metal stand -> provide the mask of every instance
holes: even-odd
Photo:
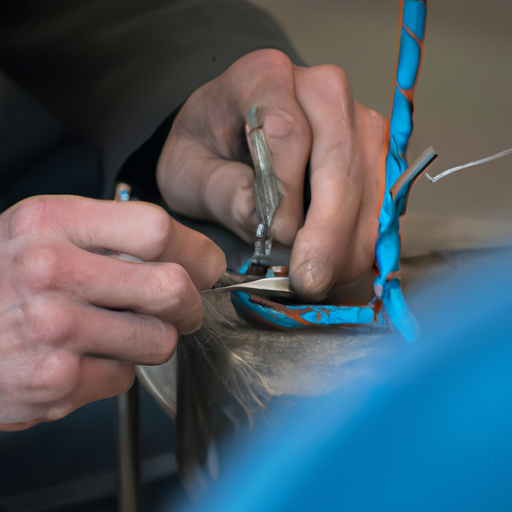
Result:
[[[138,380],[135,379],[133,386],[125,393],[116,397],[116,435],[118,482],[118,512],[138,512],[142,511],[140,494],[141,488],[140,434],[140,420],[139,409],[140,401]],[[130,201],[131,187],[124,183],[117,183],[115,194],[115,201]]]
[[[116,398],[116,434],[118,481],[118,512],[138,512],[142,511],[140,494],[141,486],[140,437],[139,394],[139,384],[137,378],[131,389]]]

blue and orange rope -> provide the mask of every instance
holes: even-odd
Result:
[[[392,98],[388,131],[389,145],[383,160],[384,185],[379,213],[379,230],[375,253],[376,260],[375,297],[368,305],[292,305],[280,304],[250,296],[242,292],[232,293],[232,299],[237,310],[246,316],[246,312],[278,328],[323,327],[330,326],[372,328],[388,325],[388,319],[411,341],[415,336],[415,321],[408,309],[401,291],[398,275],[401,250],[401,241],[399,229],[399,217],[404,213],[409,190],[416,175],[407,178],[392,195],[392,187],[408,168],[405,156],[413,128],[413,94],[421,65],[426,24],[426,0],[401,0],[398,46],[395,74],[395,83]]]

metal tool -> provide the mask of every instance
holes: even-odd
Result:
[[[233,272],[226,271],[212,289],[200,291],[201,295],[207,295],[217,293],[237,291],[251,292],[261,297],[275,298],[278,297],[282,298],[300,300],[299,296],[294,292],[290,285],[290,281],[288,277],[277,277],[261,278],[258,276],[241,274]]]
[[[272,221],[281,199],[281,194],[279,190],[279,182],[274,172],[270,151],[261,128],[257,127],[251,130],[249,134],[249,147],[254,166],[255,180],[254,188],[255,206],[259,223],[256,233],[255,248],[247,274],[265,276],[271,263],[272,245],[272,239],[270,230]]]
[[[116,441],[117,463],[117,495],[119,512],[138,512],[142,511],[141,500],[141,465],[140,442],[140,402],[138,381],[136,378],[134,383],[128,391],[116,397],[115,401],[116,415]],[[131,187],[124,183],[117,183],[114,200],[119,201],[129,201],[131,197]],[[121,259],[142,261],[127,255],[112,255]]]

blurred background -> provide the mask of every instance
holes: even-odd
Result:
[[[440,156],[429,172],[436,174],[448,168],[481,158],[512,147],[512,70],[511,64],[512,36],[512,2],[501,0],[483,2],[452,1],[429,2],[428,26],[422,70],[415,96],[415,130],[409,150],[409,161],[413,160],[431,144]],[[335,63],[347,70],[356,99],[387,117],[393,83],[400,0],[251,0],[275,16],[308,64]],[[437,250],[468,248],[512,243],[512,155],[448,177],[433,185],[421,178],[413,189],[404,223],[404,248],[406,254],[411,255]],[[59,423],[54,431],[67,454],[66,464],[70,467],[78,466],[84,474],[97,473],[103,458],[109,458],[111,464],[98,480],[88,480],[84,483],[100,498],[115,490],[113,431],[101,430],[99,420],[97,428],[79,429],[84,417],[91,413],[85,408]],[[54,480],[48,454],[43,453],[41,474],[31,475],[30,457],[36,446],[42,445],[38,437],[23,442],[24,451],[5,436],[0,436],[0,450],[4,461],[17,460],[17,465],[0,464],[0,495],[25,495],[26,501],[0,500],[0,510],[44,510],[43,493],[27,494],[26,482],[32,478],[43,484]],[[150,459],[144,474],[166,476],[172,465],[172,446],[168,446],[166,459],[157,458],[151,430],[143,425],[143,444]],[[147,422],[156,425],[170,440],[172,424],[152,401],[145,401],[149,409],[143,415]],[[66,511],[78,492],[76,488],[66,490],[56,486],[52,492],[59,497],[55,510]],[[113,417],[112,403],[96,405],[98,418]],[[115,510],[115,499],[102,503],[76,510]],[[62,136],[58,125],[48,131],[48,137],[57,140]],[[22,471],[27,479],[22,483],[17,477],[17,471]],[[38,432],[43,435],[50,425],[41,425]],[[90,445],[95,445],[98,453],[88,451]],[[160,497],[155,490],[151,495],[156,501]],[[54,446],[43,446],[50,454]],[[170,483],[165,481],[166,492]]]
[[[452,167],[485,157],[512,147],[512,3],[505,0],[493,0],[489,2],[469,2],[461,0],[430,1],[428,5],[428,23],[423,64],[415,95],[415,127],[408,155],[410,163],[432,144],[439,156],[428,173],[435,174]],[[308,64],[335,63],[348,71],[355,99],[388,117],[395,63],[399,8],[399,0],[251,0],[257,5],[271,12],[282,26]],[[404,221],[404,246],[406,254],[414,254],[428,249],[420,239],[429,236],[429,250],[479,245],[510,243],[512,230],[512,155],[490,163],[461,171],[432,185],[424,178],[418,180],[413,189]],[[447,217],[452,228],[447,230]]]

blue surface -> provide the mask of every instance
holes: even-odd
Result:
[[[375,363],[371,376],[353,381],[336,394],[313,401],[305,400],[294,409],[284,408],[278,416],[267,419],[267,424],[279,426],[270,433],[264,427],[237,445],[222,479],[199,504],[188,509],[196,512],[237,511],[384,511],[511,511],[512,507],[512,326],[511,319],[512,251],[507,251],[457,275],[445,275],[439,282],[412,298],[411,305],[423,328],[415,344],[395,343],[393,352]]]
[[[425,31],[426,7],[424,0],[412,0],[405,3],[403,7],[403,22],[416,36],[419,40],[423,40]]]

